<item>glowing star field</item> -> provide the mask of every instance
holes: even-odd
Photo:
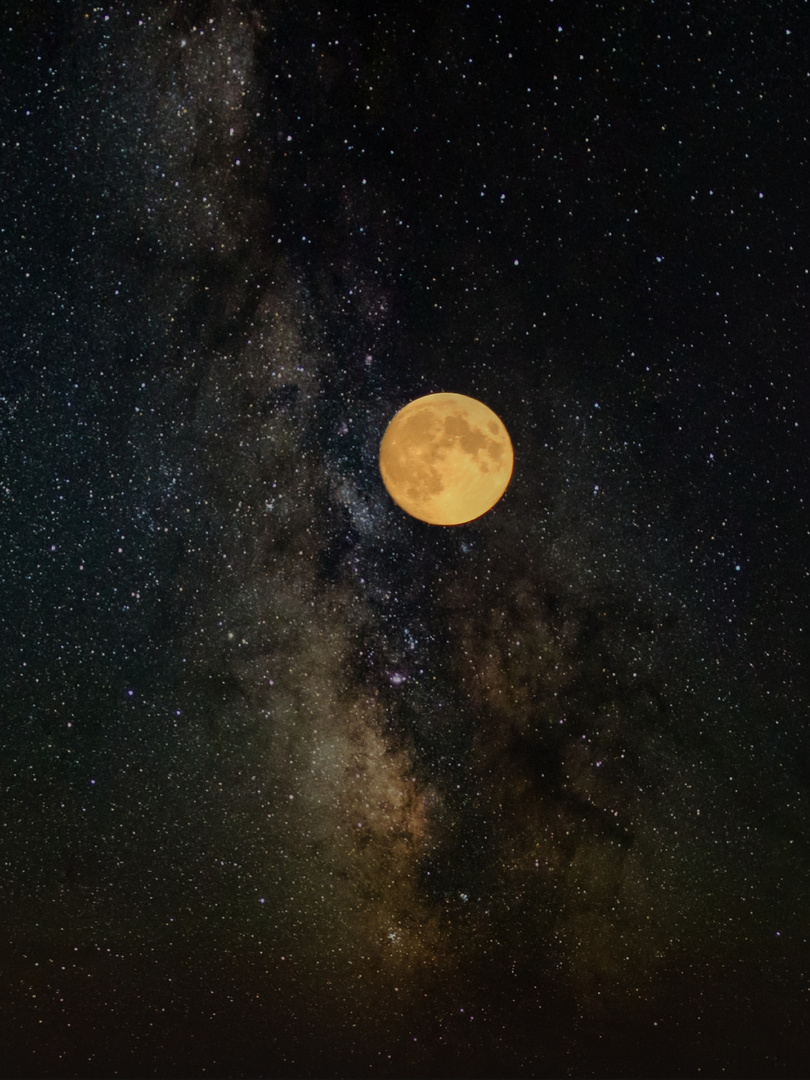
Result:
[[[7,14],[3,35],[0,419],[0,849],[0,1074],[10,1077],[413,1077],[794,1077],[808,1074],[810,837],[808,452],[807,49],[801,5],[555,4],[421,3],[394,5],[220,2],[77,8],[48,0]]]

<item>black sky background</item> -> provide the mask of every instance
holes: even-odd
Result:
[[[3,29],[0,452],[3,983],[0,1031],[5,1075],[799,1076],[807,1072],[810,757],[807,744],[808,418],[807,4],[471,4],[152,4],[137,8],[34,4],[7,15]],[[515,478],[501,503],[477,523],[445,530],[404,517],[383,491],[375,459],[385,424],[412,397],[447,389],[476,396],[500,413],[516,447]]]

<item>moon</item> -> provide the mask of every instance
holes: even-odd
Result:
[[[490,408],[476,399],[458,393],[436,393],[417,398],[398,411],[387,427],[380,445],[379,466],[384,485],[394,501],[410,515],[429,524],[456,525],[472,521],[489,511],[503,495],[511,479],[514,461],[513,447],[504,424]]]

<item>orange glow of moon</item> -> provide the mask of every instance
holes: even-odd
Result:
[[[391,421],[381,441],[379,467],[386,489],[396,503],[411,516],[430,524],[457,525],[471,521],[488,512],[503,495],[511,479],[514,461],[512,444],[504,424],[494,412],[478,400],[457,393],[437,393],[415,399],[401,409]]]

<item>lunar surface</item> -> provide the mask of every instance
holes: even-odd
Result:
[[[437,393],[414,399],[394,416],[383,437],[380,449],[380,471],[387,490],[396,503],[411,516],[431,524],[456,525],[472,521],[489,511],[503,495],[511,479],[514,460],[512,444],[504,424],[492,410],[478,400],[457,393]]]

